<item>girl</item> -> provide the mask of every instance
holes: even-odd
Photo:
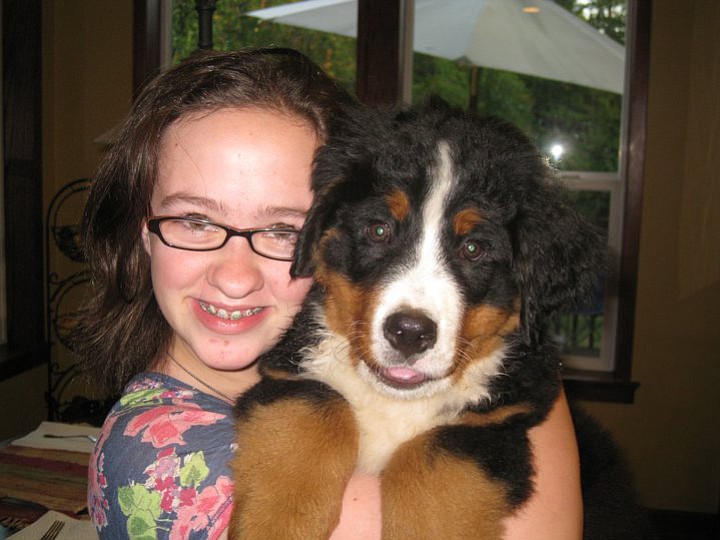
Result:
[[[83,218],[84,244],[96,291],[78,326],[76,345],[94,382],[122,395],[107,417],[90,463],[88,499],[90,514],[102,538],[217,538],[225,534],[232,506],[229,462],[233,451],[232,403],[259,379],[255,359],[272,346],[296,313],[310,285],[308,279],[290,279],[289,270],[294,243],[312,199],[309,183],[314,152],[327,136],[332,119],[351,98],[302,54],[286,49],[261,49],[222,53],[199,53],[152,81],[137,100],[114,145],[99,168]],[[572,522],[577,533],[577,458],[564,400],[534,438],[539,463],[538,494],[508,530],[511,537],[528,538],[523,528],[530,524],[535,533],[539,522],[551,514],[552,538],[565,538],[562,525]],[[341,521],[332,538],[380,538],[379,480],[360,476],[352,478],[345,494]],[[552,513],[570,502],[570,518]]]

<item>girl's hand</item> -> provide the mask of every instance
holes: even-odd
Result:
[[[381,536],[381,506],[380,483],[379,477],[366,475],[354,475],[350,480],[344,495],[340,523],[331,536],[331,540],[379,540]]]

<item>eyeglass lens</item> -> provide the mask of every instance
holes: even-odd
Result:
[[[281,229],[265,229],[241,231],[210,222],[185,218],[164,218],[155,220],[162,240],[173,247],[181,249],[204,251],[214,250],[222,247],[231,236],[241,236],[246,238],[255,252],[264,256],[284,260],[291,260],[298,235],[297,231]]]

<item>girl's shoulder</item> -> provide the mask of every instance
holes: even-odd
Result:
[[[103,426],[90,463],[88,502],[91,515],[102,537],[133,536],[130,529],[139,531],[146,526],[167,534],[159,534],[157,538],[212,538],[226,527],[232,503],[231,473],[227,464],[235,448],[232,406],[197,390],[169,376],[157,373],[141,373],[132,380],[110,412]]]
[[[233,436],[233,413],[231,405],[210,395],[203,393],[180,381],[162,373],[147,372],[138,375],[130,381],[122,395],[113,407],[105,421],[102,431],[107,437],[109,442],[121,436],[124,443],[129,443],[128,438],[139,438],[140,442],[150,445],[155,448],[162,448],[171,445],[186,447],[200,446],[204,448],[217,443],[224,443]]]

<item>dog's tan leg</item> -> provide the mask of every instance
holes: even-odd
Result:
[[[433,439],[435,432],[429,432],[405,443],[395,453],[382,475],[383,540],[436,540],[442,538],[451,538],[455,540],[493,540],[502,538],[503,528],[502,519],[508,515],[509,509],[503,485],[485,473],[470,458],[463,458],[438,448]]]
[[[230,528],[230,538],[248,540],[320,540],[328,538],[338,523],[344,489],[356,465],[358,437],[354,416],[346,402],[340,398],[316,401],[294,397],[256,406],[249,417],[238,425],[238,451],[233,463],[235,486],[235,509]]]

